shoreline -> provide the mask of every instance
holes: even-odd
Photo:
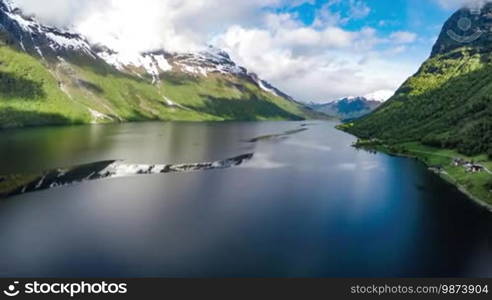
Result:
[[[418,156],[406,153],[400,153],[394,152],[389,149],[383,145],[364,145],[357,147],[355,143],[352,147],[366,150],[370,150],[378,153],[382,153],[391,156],[409,159],[413,159],[418,161],[422,163],[427,167],[428,171],[432,172],[437,175],[443,180],[450,184],[472,201],[475,204],[484,209],[490,213],[492,213],[492,204],[491,204],[472,194],[466,187],[459,183],[450,175],[445,171],[441,171],[428,164],[425,160]],[[357,137],[351,133],[344,130],[343,131]]]
[[[462,193],[465,195],[477,205],[492,213],[492,204],[490,204],[486,202],[475,196],[471,193],[462,185],[458,183],[447,173],[434,170],[431,167],[421,160],[415,157],[405,157],[408,158],[415,159],[425,164],[429,171],[434,173],[438,175],[439,177],[457,189]]]
[[[236,123],[240,122],[245,123],[270,122],[274,123],[283,122],[299,122],[332,121],[336,121],[336,119],[329,118],[316,118],[293,119],[266,119],[262,120],[248,119],[213,119],[207,120],[203,119],[191,120],[180,119],[172,120],[154,120],[150,119],[146,120],[130,120],[110,122],[90,123],[83,122],[63,123],[51,123],[27,125],[11,126],[4,127],[0,123],[0,133],[12,131],[23,130],[46,128],[78,127],[91,126],[108,126],[132,124],[137,124],[154,123],[158,124],[179,123],[202,124],[200,123],[219,124]]]

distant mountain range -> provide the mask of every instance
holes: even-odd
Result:
[[[373,100],[362,97],[347,97],[335,101],[321,104],[317,103],[313,103],[309,105],[313,110],[338,118],[345,120],[350,119],[356,119],[364,116],[372,112],[380,106],[383,102],[377,100]]]
[[[308,118],[313,115],[313,111],[234,62],[225,51],[211,47],[197,53],[174,53],[163,50],[134,54],[119,53],[103,45],[94,45],[81,35],[41,24],[34,17],[26,16],[8,0],[0,0],[0,128],[52,124],[95,123],[148,120],[298,120]]]

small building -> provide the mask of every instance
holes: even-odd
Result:
[[[480,165],[472,164],[470,163],[465,166],[467,172],[474,173],[476,173],[484,171],[484,167]]]
[[[453,166],[463,166],[467,164],[468,162],[463,159],[459,158],[455,158],[453,161]]]
[[[457,158],[453,159],[452,165],[456,167],[463,167],[467,172],[472,173],[476,173],[484,171],[486,169],[482,166],[477,164],[472,161],[470,162],[465,160],[461,158]]]

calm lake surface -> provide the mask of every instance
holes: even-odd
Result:
[[[130,163],[188,163],[214,161],[254,152],[254,158],[240,166],[221,170],[152,175],[100,180],[13,197],[0,202],[0,276],[21,277],[29,276],[110,277],[222,277],[226,276],[291,277],[474,276],[492,276],[492,216],[414,160],[359,151],[350,147],[355,138],[334,128],[334,122],[261,122],[253,123],[154,123],[27,129],[0,132],[0,174],[27,173],[106,160],[122,159]],[[300,128],[309,130],[286,136],[261,139],[254,143],[247,141],[262,135],[278,134]]]

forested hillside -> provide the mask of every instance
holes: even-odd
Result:
[[[374,113],[346,127],[347,130],[361,137],[382,139],[391,144],[417,141],[430,146],[455,149],[461,153],[470,156],[486,153],[492,156],[492,44],[490,29],[492,24],[488,15],[492,14],[492,4],[487,4],[478,17],[471,14],[469,10],[463,9],[457,12],[447,21],[430,57],[413,77],[407,80],[391,99]],[[466,43],[454,40],[449,36],[450,30],[461,32],[456,23],[463,17],[470,18],[474,21],[474,25],[484,31],[478,39]]]

